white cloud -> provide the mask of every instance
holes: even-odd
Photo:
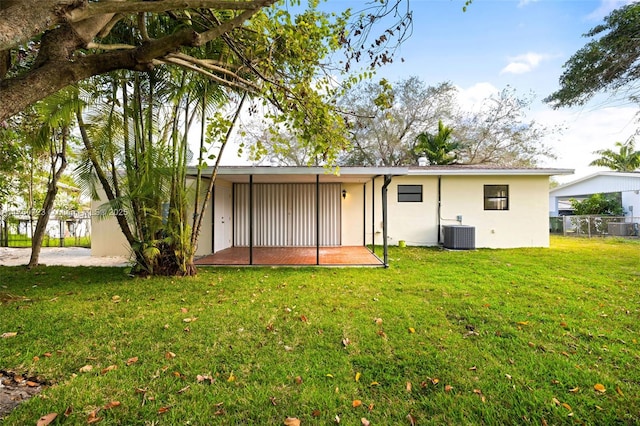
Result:
[[[499,93],[501,91],[489,82],[482,82],[481,83],[477,83],[470,87],[465,89],[460,87],[455,87],[458,89],[457,94],[459,104],[463,110],[472,111],[477,111],[482,105],[482,104],[486,99]]]
[[[616,9],[629,4],[637,2],[639,0],[601,0],[599,7],[592,12],[586,16],[586,19],[592,21],[601,21],[605,17],[611,12]]]
[[[543,166],[569,168],[575,169],[575,174],[571,176],[558,176],[557,179],[562,182],[572,181],[577,178],[591,174],[603,169],[588,166],[597,156],[592,152],[602,149],[614,148],[614,143],[618,141],[623,142],[635,133],[637,125],[637,108],[631,107],[609,107],[595,110],[582,110],[578,111],[569,109],[554,110],[547,108],[531,115],[537,122],[547,127],[560,126],[566,128],[561,134],[551,135],[545,139],[545,143],[553,148],[557,156],[557,160],[547,160]]]
[[[528,5],[529,4],[539,1],[540,0],[520,0],[518,4],[518,7],[524,7]]]
[[[538,67],[538,66],[543,60],[548,59],[550,55],[536,53],[532,52],[528,52],[528,53],[509,58],[509,64],[504,68],[500,72],[500,74],[523,74],[529,72]]]

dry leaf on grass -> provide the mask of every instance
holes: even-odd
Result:
[[[57,415],[57,413],[53,412],[55,413],[50,413],[43,416],[39,418],[37,422],[37,426],[46,426],[48,425],[56,419]]]
[[[578,393],[580,389],[579,387],[576,387],[568,390],[570,391],[568,392],[573,393]]]
[[[605,386],[599,383],[598,383],[594,385],[594,390],[598,391],[596,392],[605,393],[606,391],[606,390]]]
[[[619,386],[616,388],[616,392],[621,396],[625,396],[624,395],[622,391]]]
[[[172,352],[169,351],[165,353],[165,359],[172,359],[176,357],[176,354]]]
[[[415,426],[416,425],[416,421],[414,417],[410,414],[408,414],[407,417],[411,426]]]
[[[356,372],[355,379],[356,382],[358,382],[361,376],[361,373],[360,372]]]
[[[361,422],[362,426],[370,426],[370,421],[367,419],[363,417],[362,419],[361,417]]]
[[[101,421],[103,419],[102,418],[97,416],[98,413],[100,409],[96,409],[90,413],[87,419],[87,423],[89,424],[93,424]]]
[[[162,414],[168,412],[170,409],[170,407],[166,406],[164,407],[162,407],[158,409],[158,414]]]
[[[111,365],[101,370],[101,375],[103,375],[107,373],[116,369],[117,369],[117,366],[115,365]]]
[[[1,335],[1,338],[8,338],[15,337],[17,336],[17,332],[6,332]]]
[[[284,425],[287,426],[300,426],[300,421],[298,418],[294,418],[288,417],[284,420]]]
[[[92,371],[93,367],[92,365],[86,365],[82,367],[78,370],[82,373],[86,373]]]
[[[411,327],[408,328],[409,333],[413,334],[414,332],[415,334],[415,328]]]
[[[361,406],[362,405],[362,401],[360,400],[353,400],[352,403],[352,407],[356,408],[357,407]]]
[[[108,403],[103,407],[106,410],[112,409],[112,408],[120,406],[122,404],[118,401],[112,401]]]
[[[126,365],[129,366],[135,363],[140,359],[136,356],[136,357],[129,358],[126,362]]]
[[[445,385],[444,389],[446,393],[447,392],[449,392],[454,388],[450,385]]]

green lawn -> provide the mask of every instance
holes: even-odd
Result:
[[[82,237],[64,237],[64,247],[82,247],[91,248],[91,241],[90,236],[86,236]],[[8,247],[31,247],[31,238],[25,235],[18,235],[12,234],[8,236],[7,241]],[[48,236],[44,236],[42,247],[60,247],[60,238],[52,238]]]
[[[0,368],[40,377],[52,384],[39,396],[28,401],[3,420],[2,425],[34,424],[41,415],[58,412],[55,424],[84,425],[96,408],[100,424],[142,425],[283,424],[286,417],[298,417],[304,424],[331,424],[360,425],[363,417],[373,425],[448,424],[549,424],[638,424],[640,420],[640,247],[639,241],[553,238],[551,249],[485,250],[457,252],[418,248],[390,249],[390,269],[343,268],[203,268],[196,279],[130,279],[122,269],[48,267],[29,272],[19,268],[0,267],[0,333],[17,332],[17,336],[0,339]],[[114,400],[121,405],[105,409]],[[604,393],[593,388],[602,384]],[[80,372],[88,364],[93,370]]]

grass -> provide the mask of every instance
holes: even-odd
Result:
[[[8,247],[31,247],[32,242],[30,236],[22,235],[9,234],[6,242]],[[81,237],[65,237],[63,247],[82,247],[91,248],[91,241],[90,236],[85,236]],[[42,247],[60,247],[60,238],[45,236],[43,239]]]
[[[410,425],[409,413],[418,424],[637,424],[640,420],[640,335],[640,245],[639,241],[553,238],[551,249],[486,250],[455,252],[421,248],[390,249],[390,269],[256,268],[202,268],[197,278],[130,279],[121,269],[48,267],[29,272],[19,268],[0,267],[0,333],[17,332],[15,337],[0,339],[0,369],[10,369],[45,379],[51,385],[38,397],[29,400],[4,419],[3,425],[33,424],[45,413],[58,412],[57,424],[86,424],[91,412],[116,400],[121,405],[97,412],[102,424],[140,425],[282,424],[287,416],[300,418],[303,424],[334,424],[336,414],[344,425],[359,425],[364,417],[374,425]],[[94,367],[91,372],[79,372],[85,364]],[[604,385],[605,393],[593,389],[596,384]],[[73,407],[68,418],[61,414]],[[212,378],[200,382],[198,375]]]

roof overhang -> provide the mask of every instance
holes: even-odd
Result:
[[[409,168],[408,176],[494,176],[498,175],[503,176],[543,176],[566,175],[570,175],[574,173],[574,169],[544,168],[504,168],[451,166],[447,167],[428,166],[424,167]]]
[[[321,183],[360,183],[368,181],[377,176],[388,175],[406,175],[408,170],[406,167],[337,167],[333,168],[317,167],[285,167],[253,166],[221,166],[218,170],[217,177],[235,183],[248,183],[251,175],[254,183],[286,183],[290,182],[301,183],[315,183],[317,177]],[[213,172],[213,167],[208,167],[202,170],[202,176],[209,177]],[[197,168],[193,167],[188,169],[188,176],[196,176]]]

